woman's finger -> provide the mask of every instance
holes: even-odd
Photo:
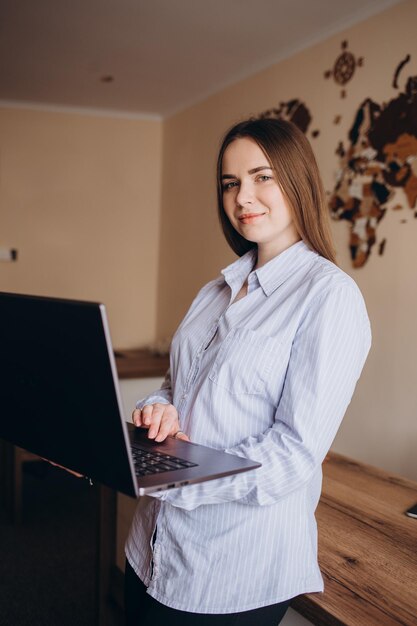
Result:
[[[132,414],[132,419],[136,426],[142,426],[148,429],[148,437],[157,441],[161,442],[165,440],[167,436],[172,436],[179,431],[179,424],[178,413],[175,407],[170,404],[155,403],[151,405],[146,405],[141,409],[135,409]]]
[[[179,439],[190,442],[190,439],[184,432],[180,431],[175,436],[176,439]]]
[[[165,405],[161,421],[159,432],[156,438],[158,442],[165,440],[167,436],[172,436],[179,431],[179,419],[177,409],[173,405],[169,404],[170,405]]]
[[[156,437],[159,431],[160,425],[164,410],[165,405],[158,404],[154,404],[150,421],[149,426],[148,437],[152,439]]]
[[[161,442],[165,440],[169,435],[173,435],[177,432],[179,428],[179,424],[178,419],[176,412],[170,411],[166,408],[162,416],[158,434],[155,438],[156,441]]]
[[[151,424],[154,407],[154,405],[144,405],[146,406],[142,407],[141,416],[142,425],[146,427],[151,425],[149,424]]]
[[[132,421],[136,427],[140,427],[142,424],[141,415],[142,413],[141,409],[135,409],[132,413]]]

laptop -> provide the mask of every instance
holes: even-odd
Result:
[[[170,437],[160,444],[149,440],[145,429],[137,428],[125,421],[118,378],[105,307],[99,303],[5,293],[0,293],[0,437],[16,445],[133,497],[256,469],[261,464],[234,455]]]

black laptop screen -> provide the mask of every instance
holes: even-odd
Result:
[[[0,437],[30,451],[94,478],[97,468],[102,482],[110,486],[127,484],[126,491],[131,493],[133,488],[128,459],[122,453],[125,448],[124,435],[113,377],[101,306],[94,303],[7,294],[0,294]],[[122,456],[115,462],[114,454]]]

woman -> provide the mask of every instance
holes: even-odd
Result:
[[[285,612],[290,599],[299,594],[324,590],[317,562],[317,532],[314,514],[321,491],[321,464],[333,440],[352,395],[370,346],[370,327],[363,299],[354,281],[335,265],[323,188],[313,153],[305,135],[289,122],[265,119],[247,121],[234,126],[225,136],[218,157],[218,204],[220,219],[226,239],[240,258],[200,291],[173,338],[168,375],[161,389],[137,404],[133,417],[135,424],[149,428],[149,437],[161,441],[170,434],[262,462],[262,467],[251,472],[169,491],[140,502],[127,543],[126,605],[129,624],[277,625]]]

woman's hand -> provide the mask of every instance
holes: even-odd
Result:
[[[171,404],[155,403],[156,404],[146,405],[141,409],[135,409],[132,414],[132,420],[136,427],[149,428],[148,437],[158,442],[163,442],[169,435],[189,442],[188,436],[180,430],[178,413],[175,407]]]

